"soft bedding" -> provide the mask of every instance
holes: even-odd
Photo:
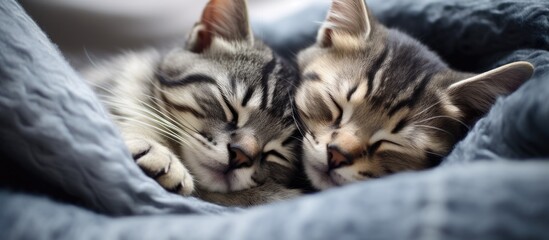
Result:
[[[549,239],[549,125],[549,105],[545,102],[549,94],[549,3],[538,1],[449,1],[439,0],[367,1],[375,14],[387,25],[400,28],[425,42],[453,66],[470,71],[479,71],[516,60],[528,60],[536,66],[535,75],[511,96],[499,99],[490,113],[476,124],[470,133],[438,167],[427,171],[403,173],[385,178],[355,184],[296,199],[249,209],[224,208],[193,198],[186,198],[168,193],[141,172],[132,161],[118,133],[91,91],[79,78],[48,39],[14,0],[4,0],[0,5],[0,239],[327,239]],[[288,55],[314,39],[315,21],[321,21],[327,9],[326,3],[318,3],[288,19],[279,19],[277,23],[256,22],[254,26],[267,42]]]

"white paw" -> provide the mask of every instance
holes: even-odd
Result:
[[[183,195],[190,195],[194,190],[194,185],[193,178],[189,172],[177,157],[168,148],[153,140],[143,139],[131,139],[126,141],[126,144],[133,158],[141,169],[149,176],[157,181],[164,189]]]

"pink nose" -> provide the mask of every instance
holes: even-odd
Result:
[[[328,148],[327,152],[328,158],[328,165],[330,170],[339,168],[344,166],[351,165],[353,162],[353,157],[348,153],[344,152],[336,145],[329,145]]]
[[[249,167],[253,164],[253,160],[256,156],[243,149],[241,145],[235,144],[230,144],[229,147],[229,168],[232,169],[236,169],[245,167]]]
[[[250,134],[237,134],[233,137],[232,142],[228,145],[229,159],[229,170],[252,166],[254,162],[258,157],[261,150],[257,138]]]

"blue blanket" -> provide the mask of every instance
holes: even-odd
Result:
[[[185,198],[166,192],[136,167],[114,127],[90,89],[81,81],[52,44],[14,0],[3,0],[0,7],[0,239],[320,239],[549,239],[549,105],[545,102],[549,92],[549,4],[536,1],[475,1],[437,0],[367,1],[375,14],[387,25],[399,28],[421,39],[455,67],[471,71],[479,71],[516,60],[528,60],[536,66],[535,75],[511,96],[499,99],[490,113],[476,124],[470,133],[438,167],[427,171],[403,173],[380,179],[355,184],[296,199],[244,210],[217,206],[194,198]],[[317,26],[313,22],[323,20],[327,5],[321,2],[302,13],[269,26],[259,23],[254,25],[265,39],[282,53],[292,53],[313,39]]]

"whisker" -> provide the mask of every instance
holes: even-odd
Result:
[[[99,68],[99,65],[94,62],[91,57],[86,47],[85,46],[83,47],[84,53],[85,55],[88,60],[94,68]]]
[[[462,121],[456,118],[450,116],[440,115],[438,116],[436,116],[424,119],[420,121],[416,121],[415,123],[420,123],[435,119],[442,118],[447,118],[455,121],[461,124],[467,128],[469,131],[470,129],[470,127]]]
[[[413,126],[426,128],[440,131],[448,134],[454,137],[455,139],[455,135],[443,129],[437,127],[425,125],[414,124]]]
[[[425,112],[429,110],[435,106],[443,101],[443,99],[440,99],[440,100],[434,103],[428,107],[424,109],[418,113],[417,113],[410,117],[411,118],[413,118],[424,113]]]
[[[164,127],[165,127],[171,132],[175,134],[176,132],[168,129],[172,129],[176,131],[183,132],[187,132],[167,121],[161,116],[144,108],[135,107],[123,105],[123,103],[105,99],[103,100],[112,107],[123,109],[126,111],[131,111],[131,114],[139,117],[143,117],[156,123]]]
[[[190,133],[200,134],[200,132],[188,121],[184,118],[178,118],[173,114],[166,110],[159,102],[160,100],[156,97],[146,94],[142,94],[146,97],[150,99],[152,103],[147,103],[139,98],[139,96],[134,96],[128,100],[134,104],[128,104],[119,97],[117,95],[113,90],[106,88],[98,84],[91,83],[91,85],[99,89],[101,89],[113,96],[96,93],[102,100],[105,104],[112,108],[122,110],[122,112],[129,112],[129,115],[144,118],[165,129],[162,130],[164,136],[169,132],[172,136],[170,138],[180,145],[185,144],[189,145],[193,141],[187,141],[179,137],[176,139],[172,139],[179,134],[183,134],[196,140],[202,142],[199,138]],[[148,123],[140,122],[141,125],[150,126],[160,131],[160,128]],[[120,119],[132,119],[126,116],[114,116]],[[174,120],[176,119],[182,120],[187,124]],[[138,120],[133,120],[133,122],[138,122]],[[155,107],[150,104],[158,106],[159,107]]]
[[[181,128],[185,128],[196,133],[200,132],[195,128],[191,126],[187,126],[175,120],[176,116],[175,116],[168,111],[162,106],[158,103],[157,104],[158,99],[154,97],[149,95],[145,95],[145,96],[155,100],[156,101],[152,101],[157,107],[162,109],[167,113],[171,115],[167,115],[163,112],[157,109],[145,102],[138,99],[139,102],[149,108],[153,110],[159,114],[168,121],[169,120],[171,124],[173,124]]]
[[[172,140],[177,141],[184,143],[188,143],[188,141],[170,132],[163,130],[165,129],[158,128],[158,127],[133,118],[126,117],[120,116],[115,116],[112,118],[125,120],[127,121],[131,121],[140,124],[144,126],[147,126],[159,131],[161,131],[159,133],[166,137],[168,137]]]
[[[166,122],[169,120],[169,123],[171,127],[177,130],[182,131],[184,130],[181,128],[185,128],[196,133],[200,133],[197,129],[191,126],[187,126],[182,124],[178,122],[174,119],[167,115],[163,112],[150,105],[144,101],[140,99],[136,97],[132,100],[135,100],[141,104],[153,110],[159,114],[153,114],[159,119]],[[108,96],[99,94],[105,101],[109,101],[112,103],[114,103],[116,99],[116,103],[120,103],[119,106],[126,108],[131,106],[125,105],[115,96]],[[102,89],[107,92],[111,93],[115,95],[110,89],[105,88],[101,86],[96,86]],[[152,96],[144,94],[145,96],[153,99],[158,101],[158,99]],[[155,101],[152,101],[160,108],[164,108]],[[151,115],[150,111],[146,111]],[[176,117],[173,114],[172,117]],[[143,110],[142,108],[138,110]]]
[[[135,107],[130,110],[133,110],[130,115],[141,117],[153,122],[165,128],[164,130],[165,134],[167,131],[173,135],[178,136],[178,134],[183,134],[194,139],[199,142],[203,143],[203,145],[208,145],[204,141],[190,133],[185,130],[189,128],[179,128],[168,121],[167,121],[160,116],[144,108]],[[196,147],[199,145],[192,145],[195,143],[192,141],[188,141],[182,138],[178,138],[179,141],[175,141],[178,145],[183,145],[183,143]],[[119,107],[122,105],[114,101],[108,103],[113,107]],[[130,117],[116,116],[120,119],[124,118],[127,119]],[[129,108],[124,108],[125,111],[129,110]],[[145,126],[154,126],[150,124]],[[160,129],[156,127],[155,129]]]
[[[200,134],[200,131],[193,126],[187,119],[183,118],[179,118],[173,114],[168,111],[165,112],[167,112],[174,118],[176,118],[185,122],[188,125],[181,124],[182,127],[192,128],[192,129],[195,133]],[[158,91],[165,94],[166,92],[166,91],[160,88],[157,84],[153,84],[153,87]],[[162,102],[162,100],[158,98],[153,96],[148,96],[155,100],[155,104],[159,105],[158,104],[158,102]]]
[[[192,125],[191,123],[184,118],[179,118],[172,113],[170,112],[163,106],[158,103],[160,101],[162,101],[156,97],[152,96],[147,96],[154,100],[154,104],[160,108],[161,108],[170,116],[167,116],[168,118],[174,122],[174,123],[183,128],[187,128],[192,131],[198,134],[200,134],[200,131],[193,126]],[[189,125],[186,125],[175,120],[176,118],[184,121]]]
[[[305,139],[309,142],[309,144],[313,145],[311,141],[304,133],[300,127],[301,124],[300,123],[297,119],[295,115],[296,115],[296,110],[295,112],[294,104],[290,104],[292,114],[291,114],[297,129],[303,137]],[[310,132],[305,125],[301,125],[305,128],[305,132]],[[292,98],[292,97],[290,94],[290,102]]]
[[[303,139],[301,138],[291,136],[290,138],[294,139],[295,140],[301,142],[299,143],[304,143]]]
[[[443,158],[447,156],[437,153],[431,151],[423,150],[424,152],[437,156]]]

